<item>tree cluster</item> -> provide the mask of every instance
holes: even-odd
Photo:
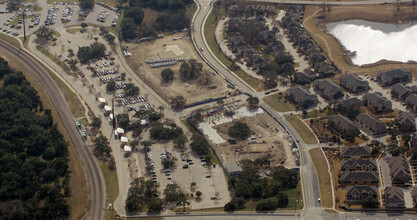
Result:
[[[44,109],[41,101],[36,91],[29,83],[21,72],[15,72],[8,68],[7,63],[4,59],[0,58],[0,75],[4,80],[0,90],[0,184],[0,219],[66,219],[69,214],[69,206],[67,202],[70,192],[68,184],[69,180],[67,143],[55,125],[49,109]]]
[[[102,158],[110,157],[110,153],[112,152],[108,138],[102,135],[101,135],[93,140],[94,146],[94,152],[97,157]]]
[[[177,137],[184,135],[183,132],[183,130],[179,127],[177,127],[175,123],[173,123],[168,127],[164,126],[162,123],[156,122],[156,124],[155,122],[150,130],[150,137],[155,140],[164,141],[168,141],[172,140]]]
[[[37,43],[42,45],[48,43],[48,41],[52,39],[53,32],[52,29],[49,28],[45,26],[41,26],[41,27],[37,29],[34,33],[36,36],[37,37],[36,41]]]
[[[164,83],[169,83],[173,81],[174,77],[174,71],[172,69],[168,68],[165,69],[161,71],[161,76]]]
[[[127,198],[125,204],[125,208],[127,212],[132,213],[141,212],[146,205],[150,213],[157,213],[163,210],[162,202],[159,198],[155,198],[154,194],[157,193],[157,189],[158,185],[150,180],[146,180],[142,177],[134,179],[131,183],[131,187],[129,189]]]
[[[201,77],[202,68],[203,64],[194,59],[189,59],[188,62],[183,62],[180,67],[179,74],[180,72],[180,78],[184,81],[189,81],[197,79],[200,75]]]
[[[94,0],[80,0],[79,3],[80,8],[83,10],[93,9],[94,5]]]
[[[293,66],[294,62],[292,57],[288,55],[280,55],[275,57],[273,62],[268,63],[261,69],[260,73],[264,78],[265,79],[264,84],[267,88],[273,88],[277,86],[277,76],[290,77],[294,76],[293,75],[295,70]]]
[[[185,207],[190,204],[187,200],[187,198],[185,194],[180,187],[176,184],[168,184],[165,189],[164,191],[165,201],[168,204],[175,204],[178,208],[178,206],[182,206],[185,212]]]
[[[78,51],[77,56],[80,62],[83,64],[87,63],[90,60],[96,58],[100,58],[105,56],[106,48],[104,44],[97,42],[95,42],[90,45],[91,46],[86,46],[80,47]]]
[[[177,96],[173,98],[172,98],[171,102],[171,106],[174,110],[178,111],[183,109],[185,108],[186,100],[183,96]]]
[[[192,138],[191,136],[191,141],[190,146],[192,150],[193,151],[199,155],[202,156],[207,155],[209,152],[210,146],[209,144],[203,136],[198,134],[193,134]]]
[[[132,83],[127,83],[125,88],[123,88],[123,90],[126,96],[135,96],[139,95],[140,89]]]
[[[231,137],[235,138],[239,138],[243,140],[247,139],[249,136],[251,132],[251,131],[247,124],[243,122],[236,122],[235,124],[230,127],[229,127],[228,131],[228,135]]]
[[[159,112],[157,112],[153,109],[141,109],[135,113],[134,117],[136,117],[142,119],[148,118],[150,123],[157,121],[163,117],[163,113]]]

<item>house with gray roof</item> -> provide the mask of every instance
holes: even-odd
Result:
[[[318,99],[317,95],[311,94],[308,90],[303,87],[299,86],[297,86],[287,89],[286,94],[288,99],[295,103],[296,105],[301,107],[304,109],[317,104],[318,103]]]
[[[416,208],[417,208],[417,187],[414,187],[411,192],[411,195],[413,203],[413,207]]]
[[[375,161],[371,160],[357,159],[353,159],[355,160],[341,160],[340,163],[340,170],[343,171],[375,171],[377,170],[377,166]]]
[[[342,171],[340,174],[339,181],[342,186],[351,185],[378,185],[379,181],[379,179],[377,171]]]
[[[410,108],[415,112],[417,112],[417,94],[412,94],[408,96],[405,100],[406,105]]]
[[[411,72],[401,68],[398,69],[393,69],[386,71],[379,71],[377,74],[377,80],[379,85],[384,86],[388,86],[392,85],[396,83],[406,83],[412,81],[413,77]]]
[[[229,176],[235,176],[239,174],[239,172],[243,171],[242,170],[241,167],[238,166],[236,162],[228,162],[227,164],[226,162],[225,168],[226,172],[228,175]]]
[[[394,156],[388,159],[388,165],[390,170],[390,174],[392,182],[393,185],[408,186],[410,182],[411,178],[410,169],[408,161],[403,154],[399,156]]]
[[[356,122],[362,127],[371,133],[371,135],[375,135],[382,134],[387,132],[387,126],[382,122],[374,116],[367,113],[363,114],[361,114],[356,117]]]
[[[389,111],[392,109],[392,102],[387,99],[388,98],[383,97],[381,93],[376,92],[374,93],[369,93],[364,95],[363,97],[366,105],[370,108],[375,112],[379,113]]]
[[[344,94],[344,92],[342,88],[341,88],[329,79],[322,79],[320,80],[315,80],[313,84],[314,89],[324,98],[329,100],[333,100],[343,98]]]
[[[370,196],[377,198],[378,196],[378,190],[376,186],[356,185],[354,186],[347,186],[345,187],[346,193],[346,202],[352,202],[350,203],[360,202],[364,199]]]
[[[370,147],[365,145],[366,146],[342,146],[341,149],[341,158],[348,159],[361,159],[370,158],[372,152]]]
[[[351,98],[339,101],[338,106],[337,104],[338,109],[344,111],[352,109],[359,109],[363,101],[355,97],[352,98]]]
[[[343,135],[349,132],[350,131],[358,131],[359,133],[359,130],[355,124],[344,116],[340,115],[331,115],[329,121],[329,126],[334,129],[340,134]]]
[[[347,89],[348,90],[353,93],[356,93],[366,91],[370,89],[369,84],[370,83],[360,78],[355,74],[349,74],[341,76],[340,81],[340,85]]]
[[[409,112],[400,112],[397,116],[397,118],[395,119],[398,125],[399,130],[402,132],[407,132],[416,131],[416,126],[415,117],[413,113]]]
[[[395,83],[391,88],[391,95],[393,98],[397,98],[401,100],[405,100],[405,98],[409,95],[410,91],[409,89],[402,84],[400,83]]]
[[[386,187],[385,189],[385,193],[383,198],[384,202],[386,208],[405,208],[405,205],[404,194],[401,188],[399,187]]]

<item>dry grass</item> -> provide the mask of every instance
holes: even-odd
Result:
[[[322,205],[325,208],[331,208],[333,204],[332,192],[330,178],[328,171],[328,167],[326,161],[326,159],[322,153],[321,149],[317,148],[315,149],[311,149],[309,152],[315,167],[318,177],[319,180],[320,194]]]
[[[274,95],[270,95],[263,98],[264,101],[274,109],[279,112],[284,112],[293,111],[296,109],[294,105],[284,98],[285,96],[285,94],[282,95],[280,99],[280,96],[277,94],[272,94]]]
[[[286,120],[291,124],[301,137],[306,144],[317,144],[317,140],[315,136],[312,132],[307,126],[298,116],[294,115],[288,115],[284,117],[286,118]]]
[[[104,162],[99,160],[99,164],[102,171],[106,186],[106,195],[107,195],[105,204],[109,204],[109,203],[113,204],[119,193],[119,188],[118,184],[117,173],[115,169],[111,171],[108,167],[108,164]],[[110,211],[107,209],[105,209],[105,219],[108,220],[115,219],[116,211],[115,213],[114,209]]]

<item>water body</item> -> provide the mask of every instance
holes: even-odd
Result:
[[[417,24],[406,24],[398,25],[364,21],[365,20],[348,20],[350,21],[336,22],[327,24],[327,31],[333,36],[348,50],[352,52],[356,52],[355,56],[351,57],[352,62],[357,65],[362,65],[369,64],[384,60],[404,62],[413,61],[417,61]]]

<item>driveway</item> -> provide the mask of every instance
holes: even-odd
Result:
[[[384,155],[378,160],[378,164],[381,170],[380,171],[382,179],[381,182],[381,189],[385,189],[385,187],[390,187],[392,186],[391,182],[391,178],[389,172],[388,160],[391,156],[388,154],[384,153]]]

